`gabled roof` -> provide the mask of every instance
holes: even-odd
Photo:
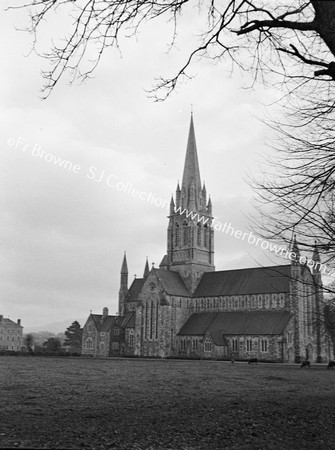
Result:
[[[168,270],[160,269],[154,269],[156,274],[158,278],[161,282],[167,294],[171,295],[180,296],[185,296],[189,297],[190,294],[178,272]]]
[[[290,288],[291,265],[280,265],[282,266],[263,267],[242,269],[204,273],[193,296],[198,297],[225,296],[235,295],[254,294],[276,293],[289,292]]]
[[[134,302],[138,300],[138,296],[143,286],[145,279],[143,278],[135,278],[129,289],[128,294],[126,298],[126,302]]]
[[[208,332],[215,338],[219,332],[223,335],[278,335],[282,334],[291,317],[289,311],[237,311],[235,312],[210,312],[196,313],[192,314],[179,331],[177,335],[198,335],[203,336]]]
[[[110,315],[104,316],[101,314],[91,314],[90,316],[94,322],[95,326],[98,331],[103,332],[109,331],[109,330],[113,325],[118,317],[119,316],[112,316]],[[104,318],[103,322],[102,318]]]
[[[8,318],[3,318],[2,320],[2,324],[0,321],[0,325],[10,326],[14,326],[18,327],[23,328],[23,326],[15,322]]]
[[[117,326],[123,328],[135,328],[135,312],[131,312],[124,316],[116,316],[118,315],[113,316],[109,315],[104,317],[103,315],[99,314],[91,314],[90,317],[92,318],[96,328],[100,332],[109,332],[113,326]],[[104,319],[102,322],[102,317]]]
[[[102,315],[100,314],[93,314],[91,313],[89,317],[90,318],[92,319],[97,329],[99,328],[101,323],[101,319]]]
[[[101,324],[99,330],[101,332],[108,332],[112,326],[114,326],[118,318],[118,316],[107,316],[105,320]]]

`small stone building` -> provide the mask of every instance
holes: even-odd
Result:
[[[22,335],[23,331],[23,328],[21,324],[21,320],[19,319],[15,322],[8,318],[4,318],[3,315],[0,315],[0,350],[5,350],[18,352],[22,350],[23,343],[23,339]]]
[[[104,307],[102,315],[91,313],[86,322],[83,329],[82,346],[82,355],[99,357],[118,356],[134,356],[134,336],[135,314],[131,312],[123,316],[113,315],[108,315],[108,308]]]

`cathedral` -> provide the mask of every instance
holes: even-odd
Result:
[[[214,264],[214,234],[212,204],[205,187],[201,182],[193,118],[191,115],[182,183],[177,185],[175,198],[171,198],[167,236],[167,250],[158,268],[149,269],[147,260],[142,278],[136,278],[129,287],[127,259],[125,254],[122,263],[119,296],[119,310],[116,316],[109,315],[106,307],[101,314],[90,314],[83,330],[82,354],[96,356],[127,356],[169,358],[222,359],[246,360],[256,358],[261,361],[299,362],[307,358],[311,362],[327,361],[330,350],[321,319],[323,308],[323,297],[320,264],[315,264],[312,270],[305,264],[301,264],[297,240],[293,239],[291,251],[297,256],[290,264],[267,267],[260,267],[232,270],[216,271]],[[320,263],[319,253],[315,247],[313,260]]]

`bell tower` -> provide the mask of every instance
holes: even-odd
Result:
[[[206,186],[201,182],[194,127],[193,115],[192,113],[190,124],[182,182],[181,188],[178,181],[175,200],[171,197],[167,244],[167,256],[163,266],[168,270],[179,272],[189,290],[193,293],[204,272],[214,271],[214,235],[212,225],[212,206],[211,199],[207,199]]]

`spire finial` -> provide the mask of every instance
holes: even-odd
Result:
[[[124,256],[121,268],[121,274],[128,274],[127,260],[126,255],[126,251],[124,251]]]
[[[194,185],[194,189],[196,194],[196,198],[198,198],[198,193],[201,189],[201,183],[199,166],[194,128],[193,117],[191,114],[190,126],[189,129],[184,167],[182,182],[182,190],[186,195],[184,199],[185,207],[189,207],[190,195],[190,189],[192,182]],[[197,200],[195,207],[199,207]]]
[[[144,269],[143,278],[146,278],[148,275],[150,271],[148,261],[148,255],[146,258],[145,268]]]

